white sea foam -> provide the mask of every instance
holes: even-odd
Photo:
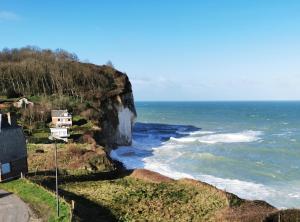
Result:
[[[212,134],[216,132],[210,131],[205,131],[199,130],[197,131],[190,132],[180,131],[176,131],[176,133],[184,135],[203,135]]]
[[[279,184],[262,184],[258,182],[246,181],[237,176],[237,179],[216,177],[220,174],[212,175],[201,174],[201,167],[192,169],[190,161],[197,163],[206,163],[207,159],[211,163],[215,160],[216,167],[220,166],[219,162],[219,158],[223,158],[222,152],[218,152],[214,155],[205,144],[212,144],[233,143],[246,143],[263,141],[262,138],[263,132],[250,130],[233,133],[224,133],[198,130],[193,132],[177,132],[177,135],[182,133],[181,138],[170,137],[166,142],[164,138],[169,138],[169,134],[165,133],[139,133],[131,147],[121,147],[111,152],[111,157],[122,162],[127,169],[144,168],[157,172],[175,179],[186,178],[190,178],[206,182],[226,191],[236,194],[242,198],[251,199],[260,199],[265,200],[277,207],[293,207],[300,202],[300,192],[298,184],[289,185],[284,188]],[[255,163],[257,167],[263,167],[264,163],[259,161]],[[225,129],[218,129],[219,132]],[[298,169],[298,165],[294,167]]]
[[[195,131],[190,133],[190,135],[204,135],[216,133],[212,131],[204,131],[198,130],[200,131]]]
[[[250,131],[245,131],[238,133],[233,133],[215,134],[211,135],[203,136],[198,139],[199,142],[204,143],[212,144],[219,143],[238,143],[253,142],[261,140],[261,139],[259,136],[263,135],[261,131],[256,131],[248,130]]]
[[[192,175],[185,173],[172,170],[168,164],[164,164],[158,161],[154,158],[150,157],[151,158],[144,158],[143,160],[145,163],[145,169],[151,170],[174,179],[187,178],[195,179]]]
[[[171,141],[179,142],[184,143],[190,143],[195,142],[199,139],[196,137],[187,137],[177,138],[171,137],[170,140]]]
[[[261,140],[260,136],[262,135],[262,131],[256,131],[248,130],[250,131],[245,131],[237,133],[223,133],[213,134],[213,132],[212,131],[209,135],[199,136],[201,137],[192,136],[188,136],[180,138],[176,138],[172,137],[171,136],[170,141],[173,141],[183,143],[192,143],[197,142],[210,144],[223,143],[240,143],[253,142]],[[199,133],[195,134],[193,135],[199,135]]]
[[[157,172],[174,179],[189,178],[199,180],[213,185],[220,189],[225,190],[229,192],[234,193],[238,195],[242,198],[251,199],[266,199],[276,195],[276,191],[271,188],[261,184],[233,179],[226,179],[213,176],[209,175],[201,175],[203,174],[196,175],[192,175],[184,172],[180,172],[173,169],[167,164],[163,164],[152,157],[144,158],[145,165],[145,169],[151,170]]]

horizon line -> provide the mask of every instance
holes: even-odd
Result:
[[[300,102],[300,98],[299,100],[135,100],[135,102]]]

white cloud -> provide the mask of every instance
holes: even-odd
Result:
[[[6,11],[0,11],[0,21],[14,21],[19,20],[20,17],[16,14],[12,12]]]

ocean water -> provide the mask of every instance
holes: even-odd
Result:
[[[133,136],[134,140],[132,147],[121,147],[111,152],[112,158],[119,160],[129,169],[140,168],[146,168],[174,178],[181,178],[185,177],[197,179],[238,195],[243,198],[265,200],[278,208],[300,208],[300,102],[136,102],[138,117]]]

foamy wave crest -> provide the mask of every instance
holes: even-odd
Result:
[[[164,164],[150,157],[151,158],[144,158],[145,166],[144,168],[152,171],[157,172],[163,175],[167,176],[171,178],[176,179],[186,178],[195,179],[192,175],[183,172],[179,172],[175,170],[171,169],[171,168],[168,164]]]
[[[262,184],[245,181],[243,181],[235,179],[225,179],[216,177],[209,175],[197,175],[196,178],[197,179],[202,181],[213,185],[220,189],[225,190],[229,192],[237,194],[239,197],[252,200],[257,199],[267,199],[271,197],[276,195],[277,191],[273,189]]]
[[[253,142],[261,140],[260,135],[261,137],[262,133],[261,131],[254,131],[248,130],[250,131],[246,131],[238,133],[233,133],[215,134],[211,135],[203,136],[198,139],[199,142],[204,143],[212,144],[219,143],[236,143]]]
[[[172,178],[174,179],[189,178],[199,180],[210,184],[215,186],[220,189],[225,190],[228,192],[234,193],[238,195],[242,198],[251,199],[251,200],[256,199],[269,199],[277,194],[276,190],[261,184],[233,179],[226,179],[213,176],[209,175],[193,175],[182,172],[177,171],[173,169],[167,164],[163,164],[155,159],[150,157],[144,159],[145,165],[145,169],[151,170]]]
[[[194,136],[189,136],[180,138],[176,138],[172,137],[170,139],[171,143],[173,141],[180,143],[193,143],[197,142],[210,144],[223,143],[240,143],[253,142],[261,140],[260,136],[262,135],[262,131],[254,131],[248,130],[250,131],[245,131],[238,133],[223,133],[206,135],[198,137]],[[196,134],[194,135],[198,135],[200,134]]]
[[[193,131],[195,132],[191,132],[190,135],[202,135],[213,134],[216,132],[210,131]]]
[[[171,141],[179,142],[184,143],[190,143],[195,142],[199,139],[196,137],[189,137],[177,138],[171,137],[170,140]]]
[[[207,131],[197,130],[199,131],[188,132],[180,131],[176,131],[176,133],[184,135],[204,135],[216,133],[212,131]]]

